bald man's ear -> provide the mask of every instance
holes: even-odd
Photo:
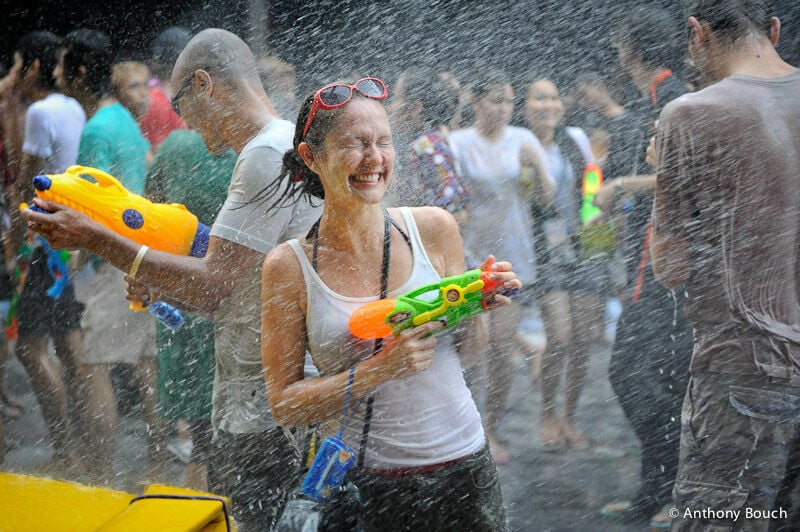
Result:
[[[203,94],[210,97],[213,91],[213,81],[210,74],[205,69],[197,69],[194,74],[193,85],[198,94]]]

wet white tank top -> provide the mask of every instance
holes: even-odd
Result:
[[[485,444],[485,437],[478,411],[464,380],[451,333],[439,334],[433,366],[427,370],[409,377],[387,381],[376,389],[364,466],[373,469],[395,469],[431,465],[458,459],[481,450]],[[307,318],[308,349],[316,366],[324,376],[346,371],[353,364],[372,355],[373,341],[358,340],[348,330],[348,320],[353,310],[379,297],[349,297],[336,293],[326,286],[314,270],[297,239],[288,241],[298,258],[304,276],[307,296]],[[413,265],[410,277],[401,287],[389,293],[388,298],[395,297],[426,284],[437,282],[441,279],[425,252],[412,213],[404,207],[401,212],[407,228],[413,257]],[[351,403],[343,439],[353,450],[358,451],[361,439],[365,399]]]

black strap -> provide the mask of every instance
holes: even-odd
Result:
[[[308,232],[306,236],[306,240],[312,240],[312,258],[311,262],[314,270],[316,273],[318,269],[318,232],[321,219],[320,217],[313,225]],[[396,221],[388,215],[388,211],[384,208],[384,217],[395,227],[409,247],[411,247],[410,239],[408,235]]]
[[[388,278],[391,254],[391,226],[395,227],[409,246],[411,247],[410,239],[395,220],[389,214],[384,207],[384,233],[381,278],[380,299],[385,299],[388,294]],[[360,444],[357,463],[358,467],[363,467],[365,454],[373,411],[374,395],[368,397],[365,409],[362,437]],[[312,240],[312,267],[316,273],[318,269],[318,234],[321,217],[309,231],[306,238]],[[380,352],[382,345],[382,339],[375,339],[373,351],[373,356]]]
[[[380,299],[386,299],[388,292],[388,279],[391,251],[391,242],[390,221],[394,222],[384,208],[384,232],[383,255],[381,274],[381,282]],[[362,433],[362,437],[359,449],[357,464],[358,468],[363,468],[374,403],[374,394],[370,394],[366,403]],[[382,338],[377,338],[375,342],[373,350],[373,356],[379,353],[382,347]],[[400,230],[401,234],[407,238],[407,236]],[[397,227],[396,223],[393,224]]]

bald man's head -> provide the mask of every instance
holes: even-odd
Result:
[[[215,82],[234,88],[241,86],[261,85],[258,68],[254,54],[244,41],[234,34],[225,30],[212,28],[201,31],[190,40],[179,56],[173,69],[172,82],[173,87],[179,87],[194,71],[201,69],[207,71]]]
[[[188,43],[177,59],[171,79],[171,86],[175,90],[171,102],[189,127],[199,132],[211,153],[221,153],[230,147],[238,152],[276,115],[273,107],[263,88],[258,69],[256,59],[247,44],[233,33],[219,29],[207,29],[194,36]]]

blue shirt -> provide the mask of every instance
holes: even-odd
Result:
[[[137,194],[143,194],[146,178],[146,155],[150,147],[149,143],[143,136],[133,116],[124,106],[117,102],[99,109],[87,122],[81,134],[77,164],[101,169],[115,177],[130,191]]]

